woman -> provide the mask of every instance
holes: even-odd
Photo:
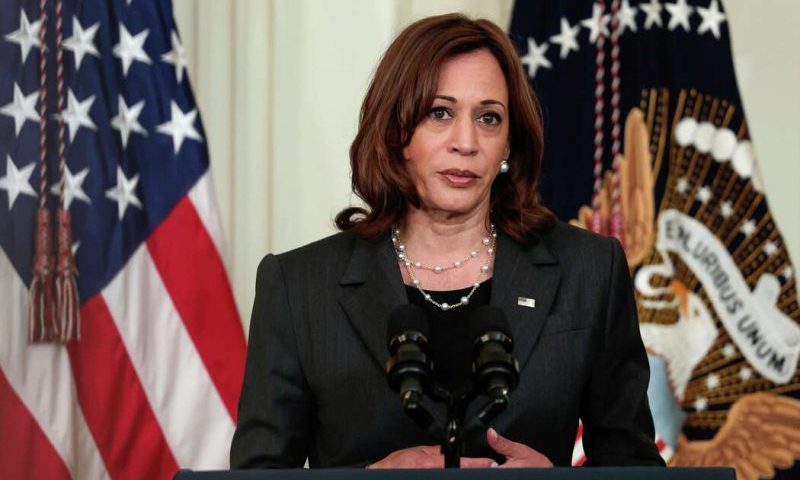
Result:
[[[379,65],[362,107],[358,133],[350,151],[354,190],[369,208],[348,208],[336,217],[341,233],[279,256],[267,255],[259,267],[246,371],[231,454],[231,467],[300,467],[308,457],[310,466],[441,467],[444,460],[425,433],[403,412],[398,396],[385,384],[384,367],[388,354],[385,343],[387,318],[395,306],[410,302],[425,306],[430,319],[432,352],[437,380],[452,389],[469,381],[470,342],[462,320],[469,310],[484,303],[500,307],[509,319],[521,376],[508,408],[485,434],[467,441],[463,466],[537,467],[569,464],[579,417],[584,423],[584,448],[590,465],[662,464],[653,442],[653,428],[646,397],[648,366],[640,335],[625,256],[618,242],[561,224],[538,201],[537,181],[542,149],[542,125],[536,102],[513,47],[501,29],[490,22],[453,14],[423,19],[406,28],[390,46]],[[442,405],[430,404],[435,416],[443,417]]]

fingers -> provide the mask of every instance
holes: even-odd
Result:
[[[416,447],[419,454],[418,458],[412,462],[412,468],[444,468],[444,457],[441,453],[440,447],[436,446],[422,446],[420,447]]]
[[[418,451],[425,454],[433,456],[437,456],[437,457],[441,455],[441,447],[433,445],[424,445],[426,446],[413,447]]]
[[[487,439],[490,447],[500,454],[506,457],[507,461],[499,468],[530,468],[553,467],[552,462],[543,454],[523,444],[512,441],[500,435],[492,428],[487,430]]]
[[[436,469],[444,468],[444,457],[440,454],[437,458],[432,456],[424,458],[417,462],[412,463],[408,468]]]
[[[523,445],[519,444],[499,435],[492,427],[487,430],[487,440],[490,447],[500,454],[508,458],[513,458],[520,455],[522,449],[528,449]]]
[[[498,466],[497,462],[490,458],[484,458],[462,457],[460,460],[460,464],[461,468],[494,468]]]
[[[444,457],[441,455],[439,447],[433,446],[418,446],[404,449],[393,452],[383,459],[368,466],[371,469],[382,469],[386,468],[390,469],[415,468],[444,468]]]

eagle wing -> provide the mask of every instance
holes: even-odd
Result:
[[[735,403],[729,412],[727,421],[711,440],[703,441],[689,441],[682,435],[676,451],[670,461],[670,466],[729,466],[735,468],[739,480],[772,479],[775,474],[775,468],[788,469],[794,464],[796,458],[800,458],[800,400],[768,393],[757,393],[745,396]]]
[[[636,108],[630,111],[625,122],[624,159],[619,167],[620,177],[620,199],[626,255],[631,267],[638,266],[650,252],[655,240],[655,213],[653,184],[652,161],[649,144],[649,134],[645,123],[643,111]]]
[[[614,161],[618,164],[620,207],[622,216],[624,243],[626,254],[630,268],[635,268],[642,262],[653,246],[655,235],[652,159],[649,148],[649,135],[644,119],[644,114],[639,108],[633,108],[628,114],[625,125],[624,153],[619,155]],[[599,208],[604,234],[609,234],[615,177],[612,171],[607,171],[604,177],[601,190],[599,194]],[[594,212],[590,206],[583,206],[579,209],[578,218],[569,222],[582,228],[589,229]]]

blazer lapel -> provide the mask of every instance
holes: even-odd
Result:
[[[408,302],[396,258],[388,234],[374,243],[357,238],[348,266],[340,281],[340,285],[348,287],[346,292],[338,299],[353,327],[373,357],[383,370],[388,356],[386,332],[390,313],[397,306]]]
[[[556,259],[541,241],[526,249],[503,234],[499,233],[492,285],[491,304],[502,309],[508,318],[515,344],[514,353],[520,364],[520,368],[524,367],[538,339],[558,288],[560,277],[560,269]],[[383,368],[388,357],[386,342],[386,331],[390,313],[397,306],[408,302],[396,258],[387,234],[374,243],[357,238],[348,266],[340,281],[340,285],[349,287],[339,300],[351,324],[377,363]],[[520,305],[519,299],[535,299],[535,307]]]
[[[541,241],[528,248],[524,248],[510,238],[502,234],[498,234],[498,244],[495,262],[490,303],[502,309],[508,318],[512,332],[514,343],[514,354],[520,364],[520,370],[524,367],[540,335],[558,288],[560,277],[560,269],[556,259]]]

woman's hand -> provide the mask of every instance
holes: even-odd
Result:
[[[395,451],[376,463],[366,466],[370,469],[392,469],[415,468],[444,468],[444,458],[438,446],[418,446]],[[487,458],[472,458],[466,457],[461,459],[461,468],[489,468],[497,465],[493,459]]]
[[[546,468],[553,467],[552,462],[543,454],[523,444],[514,442],[506,438],[499,435],[492,427],[487,430],[487,439],[489,446],[499,454],[506,457],[506,462],[499,468],[531,468],[542,467]]]

